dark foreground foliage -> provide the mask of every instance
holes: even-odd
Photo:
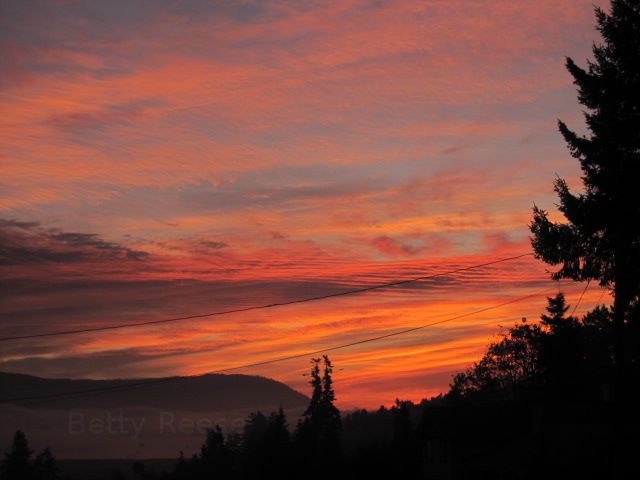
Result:
[[[200,454],[190,459],[180,457],[173,472],[165,473],[161,478],[171,479],[252,478],[469,478],[612,478],[616,473],[633,467],[613,449],[611,440],[615,434],[615,410],[611,398],[611,379],[614,368],[612,340],[613,321],[611,311],[603,305],[579,318],[569,315],[563,293],[548,299],[548,308],[538,322],[523,321],[504,331],[500,338],[489,346],[485,355],[467,371],[456,375],[447,394],[418,403],[397,400],[393,407],[375,411],[357,410],[341,416],[334,404],[335,395],[331,375],[333,366],[327,357],[312,360],[310,385],[312,389],[310,405],[294,429],[289,429],[283,410],[266,415],[258,411],[250,416],[241,435],[225,437],[219,429],[210,430]],[[157,479],[138,465],[137,475],[141,479]]]
[[[58,480],[63,478],[60,473],[54,456],[48,447],[39,453],[33,458],[33,452],[29,447],[27,439],[25,435],[22,431],[17,431],[14,436],[10,451],[6,452],[0,466],[0,478],[3,480]]]
[[[562,293],[548,299],[548,308],[538,322],[523,321],[504,331],[499,339],[489,346],[484,356],[468,370],[455,376],[448,394],[418,403],[397,400],[394,406],[373,411],[359,410],[341,415],[336,407],[332,376],[333,367],[329,358],[313,359],[310,375],[311,395],[309,406],[295,427],[289,427],[284,410],[265,414],[257,411],[249,416],[241,433],[225,435],[219,427],[209,430],[199,453],[190,458],[180,455],[171,471],[159,474],[137,461],[129,472],[115,472],[114,478],[135,478],[146,480],[348,478],[465,479],[488,478],[530,479],[539,478],[614,478],[617,472],[638,467],[616,453],[611,440],[615,435],[615,404],[610,401],[611,378],[614,367],[611,335],[613,327],[612,312],[603,305],[579,318],[570,315]],[[60,478],[52,455],[47,449],[33,461],[23,434],[18,433],[11,452],[7,453],[2,465],[2,480]]]
[[[225,437],[219,429],[210,431],[200,454],[190,459],[179,458],[174,471],[163,476],[168,479],[267,478],[497,478],[528,479],[559,476],[570,478],[609,478],[622,465],[610,445],[614,427],[613,407],[609,400],[610,380],[613,368],[612,336],[612,316],[609,308],[599,307],[580,318],[569,316],[563,294],[549,299],[547,311],[535,324],[525,321],[506,330],[498,341],[490,345],[484,357],[468,370],[455,376],[449,393],[417,404],[398,400],[393,407],[370,412],[365,410],[351,412],[341,417],[333,402],[335,397],[331,379],[332,366],[328,358],[313,361],[311,376],[312,395],[309,408],[291,433],[282,410],[267,415],[257,412],[249,417],[241,435]],[[157,478],[140,469],[138,474],[141,479]]]

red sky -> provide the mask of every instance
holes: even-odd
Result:
[[[579,187],[577,162],[570,157],[556,129],[557,117],[580,129],[583,124],[573,85],[563,65],[565,55],[584,65],[596,36],[591,0],[540,1],[214,2],[183,1],[85,2],[61,1],[2,2],[0,16],[0,267],[2,277],[1,336],[149,320],[295,299],[442,271],[530,251],[527,228],[533,203],[553,210],[552,180],[557,173]],[[126,377],[200,373],[376,336],[479,309],[536,291],[558,289],[548,279],[548,266],[529,258],[405,287],[313,303],[155,327],[6,343],[0,358],[0,370],[63,377]],[[538,316],[546,302],[545,296],[389,340],[334,353],[339,405],[373,407],[399,398],[416,400],[445,391],[452,374],[477,359],[500,325]],[[242,371],[273,377],[305,391],[306,359]],[[594,287],[586,293],[579,312],[609,299]],[[573,304],[584,286],[567,284],[562,286]]]

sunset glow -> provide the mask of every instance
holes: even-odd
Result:
[[[552,211],[556,198],[551,185],[557,173],[578,188],[580,171],[557,131],[557,117],[579,130],[584,123],[563,58],[568,55],[584,63],[595,35],[592,0],[489,1],[272,2],[77,2],[61,0],[26,7],[20,2],[3,2],[0,17],[0,211],[1,337],[146,321],[295,300],[459,269],[531,251],[528,227],[533,203]],[[0,371],[69,378],[124,378],[198,374],[331,347],[455,317],[540,291],[528,300],[402,335],[332,352],[338,404],[341,408],[388,406],[398,397],[415,401],[445,392],[453,374],[476,361],[503,326],[539,318],[548,296],[562,288],[573,310],[586,285],[549,280],[549,266],[530,257],[358,295],[161,325],[3,343]],[[236,371],[274,378],[306,392],[308,357]],[[584,294],[578,314],[610,299],[594,282]]]

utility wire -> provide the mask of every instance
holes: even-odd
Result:
[[[602,300],[604,296],[607,291],[606,289],[602,289],[602,291],[597,302],[596,301],[596,306],[598,306],[602,303],[600,303]]]
[[[266,365],[348,348],[389,338],[409,333],[479,314],[522,301],[532,297],[550,293],[549,291],[543,290],[480,309],[426,324],[352,342],[297,354],[279,357],[273,359],[236,366],[207,372],[202,375],[226,373],[242,369]],[[169,382],[191,377],[167,377],[142,381],[75,391],[0,399],[0,403],[33,402],[40,403],[74,398],[79,396],[106,393],[113,391]]]
[[[575,313],[583,298],[583,297],[587,290],[589,286],[591,279],[588,279],[586,284],[571,314],[572,317]]]
[[[328,294],[300,299],[262,305],[258,305],[228,310],[213,312],[177,317],[133,323],[94,327],[14,336],[0,337],[0,342],[76,334],[145,326],[169,323],[230,314],[278,307],[351,295],[402,285],[484,267],[514,260],[533,255],[531,252],[480,264],[473,265],[439,273],[364,287]]]

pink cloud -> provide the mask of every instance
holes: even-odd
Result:
[[[263,303],[454,268],[528,250],[527,229],[532,201],[552,201],[551,181],[556,170],[577,179],[577,168],[554,129],[556,116],[579,118],[570,77],[563,69],[564,54],[584,58],[594,37],[591,0],[526,2],[466,0],[458,2],[343,2],[302,7],[298,3],[269,4],[253,9],[237,9],[227,1],[218,11],[175,1],[152,9],[135,3],[71,5],[43,2],[40,9],[23,8],[19,1],[3,16],[0,142],[0,215],[40,226],[5,225],[7,261],[0,269],[18,291],[3,314],[13,330],[47,328],[162,317],[254,301]],[[357,338],[360,331],[384,332],[491,303],[498,296],[533,291],[547,280],[543,266],[528,259],[517,263],[459,275],[452,279],[336,304],[193,324],[188,327],[51,343],[74,358],[128,348],[126,357],[141,373],[192,373],[331,343],[336,338]],[[375,393],[371,382],[384,381],[412,400],[443,387],[446,374],[476,356],[493,328],[490,316],[471,321],[475,334],[452,328],[437,338],[441,348],[426,348],[419,337],[377,352],[338,357],[346,364],[344,405],[356,405]],[[10,352],[17,368],[53,351],[43,343]],[[539,301],[500,313],[501,319],[536,313]],[[303,382],[287,365],[268,371],[295,385]],[[63,357],[58,362],[80,375],[99,374]],[[371,366],[379,355],[393,367],[386,374]],[[432,385],[422,387],[421,365],[438,365],[426,371]],[[20,290],[45,278],[48,290]],[[410,346],[414,360],[402,354]],[[110,371],[131,367],[126,362]]]

